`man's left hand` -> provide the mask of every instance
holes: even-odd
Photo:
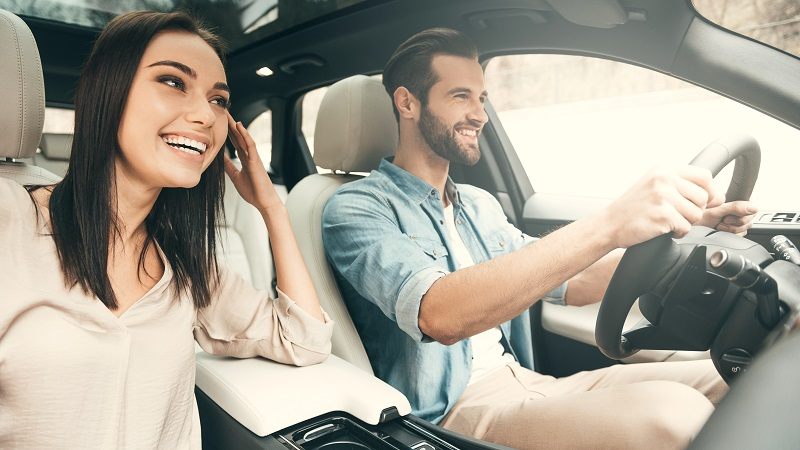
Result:
[[[743,236],[751,226],[758,209],[752,202],[746,201],[740,201],[724,202],[724,195],[720,198],[716,198],[711,201],[705,211],[702,218],[694,225],[701,225],[736,234]]]

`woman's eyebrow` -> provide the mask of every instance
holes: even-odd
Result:
[[[164,60],[162,61],[158,61],[146,67],[163,66],[168,66],[173,67],[179,70],[191,78],[196,79],[196,73],[193,69],[186,65],[176,61],[168,60]]]
[[[193,79],[197,78],[196,72],[190,67],[182,63],[176,61],[168,60],[161,60],[163,61],[158,61],[147,66],[147,67],[162,66],[167,66],[175,68],[179,70],[185,74]],[[230,88],[226,83],[222,82],[218,82],[214,84],[213,89],[218,90],[222,90],[226,92],[230,93]]]

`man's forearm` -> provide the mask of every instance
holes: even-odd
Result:
[[[566,304],[574,306],[583,306],[601,301],[604,296],[610,280],[620,261],[624,253],[624,249],[617,249],[604,256],[599,260],[582,271],[570,279],[565,298]]]
[[[450,274],[436,281],[423,297],[419,315],[419,325],[423,333],[444,344],[451,344],[486,330],[517,316],[550,291],[591,265],[614,248],[609,233],[600,229],[605,221],[597,217],[590,217],[572,223],[517,251]]]

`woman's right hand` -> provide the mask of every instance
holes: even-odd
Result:
[[[267,213],[270,209],[278,206],[283,207],[283,203],[272,183],[265,167],[258,154],[255,142],[246,129],[240,122],[236,122],[228,112],[229,136],[239,157],[242,167],[240,171],[226,153],[225,158],[225,171],[233,183],[240,196],[247,202],[254,206],[263,214]]]

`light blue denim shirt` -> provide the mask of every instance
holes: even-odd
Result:
[[[383,160],[378,169],[365,178],[342,186],[327,203],[323,215],[323,240],[326,253],[351,316],[358,330],[376,375],[406,395],[416,416],[437,423],[454,406],[470,379],[472,353],[468,338],[447,347],[422,334],[417,322],[421,299],[435,281],[456,269],[444,221],[444,208],[438,190],[387,160]],[[453,202],[457,230],[476,264],[513,251],[535,240],[509,223],[500,205],[491,194],[473,186],[453,183],[448,177],[446,189]],[[533,369],[533,358],[529,315],[527,311],[501,326],[503,344],[523,366]],[[563,302],[566,284],[547,294],[547,301]]]

